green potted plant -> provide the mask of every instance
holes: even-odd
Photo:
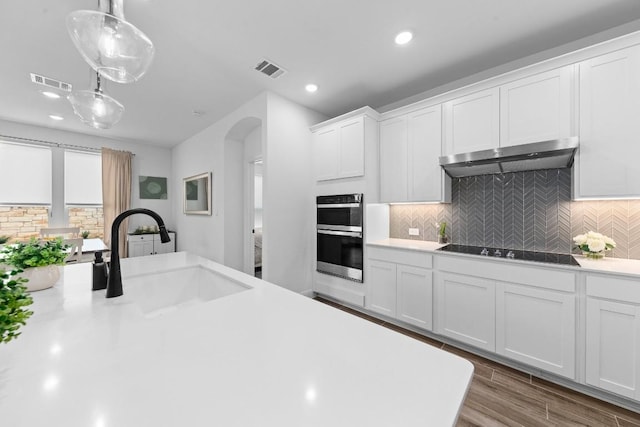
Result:
[[[446,229],[447,223],[443,221],[443,222],[435,225],[438,227],[438,243],[447,243],[448,240],[446,234]]]
[[[84,239],[88,239],[90,235],[90,232],[86,230],[81,232],[81,237]]]
[[[63,265],[68,255],[67,250],[69,245],[64,244],[61,237],[53,240],[39,241],[34,238],[27,242],[21,242],[4,247],[1,254],[4,263],[14,267],[19,270],[24,270],[20,274],[21,277],[28,279],[27,291],[34,291],[52,287],[58,280],[60,276],[59,265]]]
[[[24,308],[34,302],[24,286],[28,279],[15,277],[19,271],[6,271],[0,268],[0,308],[0,343],[6,343],[20,335],[19,328],[26,324],[26,320],[34,313]]]

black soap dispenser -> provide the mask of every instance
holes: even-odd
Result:
[[[108,275],[107,266],[102,257],[102,252],[98,250],[95,254],[95,258],[92,267],[92,290],[99,290],[106,289],[107,285],[107,279]]]

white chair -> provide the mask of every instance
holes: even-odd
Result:
[[[62,237],[63,239],[67,238],[71,239],[80,237],[80,227],[65,227],[63,228],[42,228],[40,231],[40,235],[42,238],[53,237]]]
[[[83,238],[73,238],[71,239],[64,239],[62,244],[70,245],[69,254],[65,260],[66,263],[73,262],[81,262],[82,256]]]

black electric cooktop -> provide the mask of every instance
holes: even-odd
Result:
[[[460,253],[499,258],[512,259],[536,262],[557,264],[566,265],[579,266],[579,264],[572,255],[568,254],[551,253],[545,252],[529,251],[510,249],[496,248],[476,246],[470,246],[455,244],[449,244],[438,249],[439,251]]]

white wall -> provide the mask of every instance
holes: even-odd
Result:
[[[224,264],[238,270],[242,270],[244,262],[245,226],[245,176],[244,153],[244,141],[240,141],[227,139],[224,145],[224,184],[225,188],[224,207],[225,234],[224,245]]]
[[[242,106],[219,121],[176,146],[172,150],[173,181],[171,187],[175,193],[182,195],[182,178],[205,172],[213,172],[212,195],[212,216],[184,215],[181,204],[174,205],[174,213],[177,230],[179,234],[178,242],[180,250],[185,250],[221,263],[225,263],[225,211],[224,207],[226,190],[225,183],[225,141],[229,139],[238,139],[228,134],[236,124],[247,117],[252,117],[264,122],[266,118],[266,94],[262,94]],[[263,125],[260,131],[264,132]],[[263,135],[259,140],[264,140]]]
[[[225,171],[225,167],[235,167],[236,161],[226,164],[225,159],[237,157],[225,154],[225,148],[230,149],[225,141],[243,139],[245,146],[245,164],[261,152],[264,161],[263,190],[263,261],[263,278],[274,283],[298,292],[311,290],[311,225],[313,209],[313,192],[311,177],[311,134],[308,127],[325,119],[324,116],[270,93],[263,93],[213,125],[173,148],[174,188],[179,189],[184,177],[207,171],[213,171],[213,213],[211,217],[184,215],[180,207],[175,208],[176,227],[180,237],[180,248],[225,264],[226,243],[232,238],[225,235],[225,215],[236,215],[240,218],[244,218],[244,212],[225,208],[226,201],[235,201],[229,192],[237,192],[236,183],[225,181],[237,176],[237,171]],[[259,128],[241,138],[233,130],[236,124],[249,117],[258,118],[262,124]]]
[[[5,135],[22,138],[34,139],[91,148],[107,147],[112,149],[129,151],[135,154],[132,165],[132,207],[144,207],[155,211],[161,216],[169,228],[173,229],[175,224],[174,219],[173,203],[179,200],[180,196],[169,188],[168,200],[140,200],[139,194],[138,176],[150,176],[167,177],[169,183],[172,178],[171,151],[166,148],[156,147],[131,141],[117,140],[77,133],[0,120],[0,135]],[[129,228],[134,229],[140,225],[151,225],[156,223],[150,218],[143,215],[133,215],[129,221]],[[64,225],[63,210],[58,209],[51,214],[50,225]],[[62,175],[59,175],[53,183],[54,193],[63,191]],[[61,168],[63,159],[62,152],[54,154],[54,167]]]
[[[267,136],[264,153],[263,200],[264,205],[263,220],[263,278],[297,292],[310,292],[312,287],[311,281],[313,260],[311,247],[313,240],[312,227],[315,206],[313,190],[311,135],[309,127],[314,124],[323,121],[326,117],[273,94],[268,93]]]

